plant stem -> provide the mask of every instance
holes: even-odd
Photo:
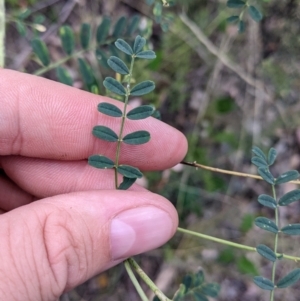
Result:
[[[115,165],[115,188],[118,189],[118,171],[117,171],[119,164],[119,160],[121,145],[123,133],[126,117],[126,111],[128,103],[128,101],[130,93],[130,87],[132,76],[133,69],[135,58],[135,57],[133,54],[131,60],[129,75],[128,73],[128,79],[126,83],[126,94],[124,102],[125,103],[124,106],[121,124],[121,126],[118,138],[116,154]]]
[[[3,68],[5,64],[5,9],[4,0],[0,0],[0,68]]]
[[[125,260],[124,263],[126,270],[130,278],[138,293],[142,301],[149,301],[145,293],[141,287],[134,274],[132,270],[130,265],[129,260]]]
[[[143,280],[149,287],[158,298],[162,301],[172,301],[163,294],[155,284],[141,268],[133,258],[126,259]]]
[[[176,232],[180,232],[199,237],[212,241],[226,245],[232,246],[233,247],[242,249],[250,251],[255,252],[257,251],[255,247],[253,247],[241,244],[236,243],[226,240],[221,239],[211,236],[200,233],[194,231],[188,230],[178,227]],[[300,257],[298,257],[287,255],[283,253],[279,253],[275,252],[275,253],[277,257],[282,256],[280,257],[284,258],[298,262],[299,260],[300,262]]]

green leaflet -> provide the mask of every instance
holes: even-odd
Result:
[[[123,116],[123,112],[117,107],[115,105],[108,103],[104,102],[99,104],[98,105],[98,111],[106,115],[113,117],[121,117]]]
[[[132,35],[136,29],[137,29],[140,22],[140,17],[139,15],[135,15],[130,19],[129,24],[126,31],[126,36],[132,36]]]
[[[111,142],[115,142],[118,141],[118,137],[116,133],[114,131],[107,127],[103,126],[95,126],[92,132],[94,136],[103,140]]]
[[[138,168],[133,167],[128,165],[119,165],[117,169],[119,173],[128,178],[141,178],[143,175]]]
[[[228,23],[237,23],[239,20],[239,16],[230,16],[232,17],[228,17],[227,20]]]
[[[256,249],[259,254],[265,258],[273,262],[275,262],[277,258],[276,255],[273,250],[266,246],[266,245],[261,244],[257,246]]]
[[[257,156],[265,160],[267,166],[267,159],[264,153],[261,149],[256,146],[255,145],[252,149],[252,152]]]
[[[84,59],[80,58],[79,57],[78,61],[80,73],[81,73],[83,80],[84,84],[89,88],[89,91],[91,87],[95,82],[95,78],[91,67],[90,66]]]
[[[286,226],[281,229],[281,232],[288,235],[300,235],[300,224],[298,223],[296,224],[290,224]]]
[[[87,49],[89,46],[91,34],[91,28],[90,24],[86,23],[84,23],[81,25],[80,36],[80,40],[81,46],[83,49]]]
[[[133,51],[131,47],[128,43],[121,39],[118,39],[115,43],[115,45],[118,49],[127,54],[131,56],[133,53]]]
[[[136,55],[137,58],[148,59],[155,59],[156,57],[156,56],[155,52],[154,52],[150,50],[145,50],[147,51],[142,51],[137,54]]]
[[[134,54],[138,54],[143,48],[145,46],[146,40],[142,37],[138,35],[135,39],[133,49]]]
[[[96,168],[103,169],[110,169],[114,168],[115,165],[113,161],[107,157],[102,155],[93,155],[88,158],[88,164]]]
[[[68,71],[64,68],[60,66],[56,68],[56,75],[59,81],[64,84],[71,86],[73,86],[73,80]]]
[[[129,74],[129,70],[125,63],[122,60],[115,56],[111,56],[108,60],[107,62],[110,67],[117,73],[122,74]]]
[[[121,36],[124,31],[126,24],[126,18],[123,16],[119,18],[115,25],[113,32],[113,34],[112,34],[114,38],[119,38],[117,37]]]
[[[64,26],[62,26],[59,30],[59,34],[61,39],[62,47],[65,52],[67,55],[71,55],[73,52],[75,45],[74,38],[74,34],[73,30],[70,26],[66,25]]]
[[[240,0],[228,0],[227,3],[227,7],[232,8],[240,8],[245,6],[245,2]]]
[[[131,120],[137,120],[144,119],[152,115],[155,109],[152,106],[148,105],[143,105],[145,106],[140,106],[136,108],[133,109],[127,113],[126,117]]]
[[[258,170],[259,175],[267,182],[270,184],[274,185],[275,184],[275,180],[273,176],[268,169],[268,168],[259,167]]]
[[[41,40],[37,38],[36,38],[31,41],[31,44],[34,52],[40,60],[44,66],[48,66],[50,63],[50,58],[48,49],[45,43]]]
[[[267,218],[263,217],[257,217],[254,222],[256,226],[266,231],[268,231],[274,233],[278,233],[278,228],[274,222]]]
[[[285,288],[290,286],[297,282],[300,278],[300,269],[298,268],[296,269],[295,269],[289,273],[284,277],[278,281],[277,286],[279,288]]]
[[[268,160],[267,158],[268,164],[269,165],[273,165],[276,159],[277,155],[276,149],[272,148],[270,148],[268,155]]]
[[[265,160],[260,157],[256,156],[253,156],[251,159],[251,163],[258,167],[267,168],[268,168],[268,165],[267,165]]]
[[[272,291],[274,288],[275,287],[273,282],[270,280],[261,276],[257,276],[253,278],[254,283],[261,288],[261,289],[266,290]]]
[[[300,200],[300,190],[298,189],[294,190],[293,190],[285,194],[279,199],[278,204],[281,206],[286,206],[296,201]]]
[[[136,96],[140,96],[148,93],[154,90],[155,89],[155,85],[153,81],[146,80],[136,85],[131,89],[130,94],[131,95]]]
[[[238,23],[238,32],[241,33],[245,32],[245,28],[246,26],[244,21],[242,20],[241,19]]]
[[[107,61],[108,60],[107,57],[106,53],[100,49],[96,49],[95,53],[97,60],[103,67],[108,68],[109,68]]]
[[[126,91],[123,85],[119,82],[113,78],[111,77],[106,77],[104,81],[103,80],[103,85],[109,90],[119,95],[126,95]]]
[[[248,8],[249,15],[250,15],[253,20],[257,22],[261,21],[263,17],[260,11],[255,7],[251,5]]]
[[[264,206],[274,209],[278,206],[277,205],[276,200],[272,197],[268,195],[264,194],[260,195],[259,194],[258,201],[258,202]]]
[[[110,26],[111,21],[110,18],[106,17],[104,17],[100,25],[98,26],[96,34],[96,40],[98,44],[104,42],[107,37],[109,32]]]
[[[290,170],[292,171],[288,171],[282,174],[275,180],[275,184],[281,184],[286,183],[290,181],[298,179],[300,175],[299,176],[299,172],[296,170]]]
[[[119,185],[118,189],[121,190],[126,190],[132,186],[136,180],[136,178],[128,178],[124,176],[123,178],[123,182]]]
[[[131,133],[127,135],[122,139],[124,143],[134,145],[138,145],[146,143],[150,140],[150,133],[142,130],[143,131],[138,131]]]

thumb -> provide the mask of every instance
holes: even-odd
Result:
[[[49,301],[56,300],[63,292],[72,288],[87,280],[94,275],[115,265],[127,257],[158,247],[171,238],[175,231],[178,223],[177,213],[172,205],[162,197],[148,192],[118,191],[103,191],[99,190],[61,195],[38,201],[11,211],[0,216],[0,235],[1,239],[0,258],[0,293],[4,300],[37,301]]]

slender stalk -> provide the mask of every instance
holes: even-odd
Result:
[[[219,243],[237,248],[255,252],[258,250],[254,247],[236,243],[226,240],[221,239],[211,236],[200,233],[194,231],[188,230],[178,227],[177,230],[177,232],[181,232],[187,234],[199,237],[212,241]],[[292,260],[296,262],[300,261],[300,257],[298,257],[287,255],[283,253],[279,253],[275,252],[276,256],[278,257],[282,257],[287,259]]]
[[[136,278],[131,268],[130,264],[128,260],[127,259],[124,263],[126,270],[130,278],[138,293],[142,301],[149,301],[149,300],[146,295]]]
[[[0,68],[3,68],[5,64],[5,9],[4,0],[0,0]]]
[[[171,299],[167,298],[155,284],[141,268],[133,258],[126,259],[143,280],[149,287],[158,298],[162,301],[172,301]]]
[[[121,122],[121,126],[118,138],[116,154],[115,165],[115,188],[117,189],[119,185],[118,184],[118,171],[117,171],[119,164],[119,159],[121,146],[123,133],[126,117],[126,111],[128,103],[128,101],[130,93],[130,85],[132,77],[132,73],[135,59],[135,57],[133,54],[131,60],[129,75],[128,73],[128,79],[126,85],[126,97],[125,95],[123,114]]]

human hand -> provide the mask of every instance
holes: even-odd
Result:
[[[0,299],[14,301],[55,300],[64,292],[80,284],[96,274],[117,264],[127,257],[158,247],[171,238],[175,231],[178,223],[177,213],[171,204],[161,196],[149,192],[135,184],[129,191],[114,191],[114,176],[112,170],[98,170],[89,166],[86,159],[89,155],[99,153],[114,158],[115,144],[95,139],[91,134],[91,130],[94,125],[105,125],[118,131],[120,124],[118,120],[100,114],[96,109],[98,103],[105,99],[121,107],[121,103],[44,79],[8,70],[0,70],[0,166],[5,172],[6,176],[0,177],[0,207],[3,213],[0,217]],[[120,161],[137,167],[143,170],[152,170],[169,168],[179,162],[185,154],[188,145],[183,135],[167,125],[153,118],[139,121],[126,121],[125,133],[139,129],[148,130],[151,134],[151,140],[147,144],[135,146],[122,144]]]

